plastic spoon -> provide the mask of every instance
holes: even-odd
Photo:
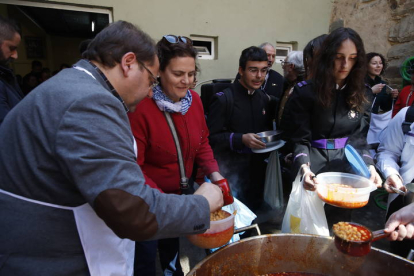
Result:
[[[354,241],[346,240],[340,237],[333,231],[335,236],[334,241],[335,239],[335,245],[338,250],[348,255],[358,257],[367,255],[370,251],[371,247],[371,243],[378,240],[388,236],[390,234],[386,234],[383,229],[372,232],[366,227],[362,225],[352,222],[348,222],[348,224],[357,227],[359,231],[365,231],[365,233],[369,233],[368,238],[364,240],[358,241]]]

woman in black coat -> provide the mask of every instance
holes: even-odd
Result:
[[[375,152],[379,144],[379,136],[382,131],[388,124],[392,116],[391,111],[394,103],[399,93],[397,89],[391,89],[381,77],[386,68],[386,61],[383,55],[373,52],[366,54],[367,62],[367,73],[365,79],[365,84],[371,88],[372,98],[371,107],[372,105],[371,114],[371,120],[370,127],[367,138],[367,141],[370,145],[372,156],[375,155]]]
[[[364,84],[364,79],[366,72],[366,63],[363,43],[359,35],[353,30],[349,28],[338,28],[326,37],[315,59],[312,69],[312,80],[304,81],[297,84],[288,102],[288,110],[283,121],[290,124],[283,126],[286,132],[287,138],[291,139],[294,144],[293,161],[293,172],[302,174],[304,189],[315,191],[318,181],[315,175],[324,172],[344,172],[353,173],[346,158],[344,149],[346,144],[351,144],[360,152],[371,173],[371,179],[376,185],[381,185],[381,179],[374,167],[374,163],[367,150],[366,137],[369,125],[369,95]],[[350,221],[350,212],[326,204],[325,209],[329,224],[336,220]]]
[[[391,110],[393,101],[398,95],[398,90],[393,88],[392,92],[389,88],[385,87],[387,83],[381,78],[386,68],[386,61],[383,55],[373,52],[371,52],[366,55],[367,61],[367,73],[365,79],[365,83],[370,86],[375,100],[375,102],[372,108],[372,112],[376,114],[384,112]]]

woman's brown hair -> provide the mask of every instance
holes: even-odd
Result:
[[[363,41],[356,31],[350,28],[338,28],[330,33],[325,39],[321,47],[316,56],[315,61],[312,67],[312,75],[314,80],[316,93],[318,101],[323,107],[327,107],[331,104],[336,84],[334,73],[335,65],[335,60],[337,52],[343,42],[348,39],[352,41],[355,45],[357,50],[357,55],[355,63],[348,76],[346,79],[346,89],[347,93],[346,100],[349,108],[361,111],[363,110],[363,106],[367,101],[365,94],[365,89],[364,78],[366,74],[367,67],[366,58]]]

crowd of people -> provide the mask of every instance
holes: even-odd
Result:
[[[347,144],[353,145],[360,153],[370,172],[372,182],[379,187],[383,186],[390,195],[386,230],[391,241],[414,237],[414,204],[409,205],[391,187],[405,191],[404,184],[414,182],[414,125],[412,101],[413,83],[400,93],[386,84],[381,77],[386,67],[386,61],[380,53],[365,53],[363,39],[351,28],[340,28],[311,40],[303,51],[292,51],[282,62],[283,76],[270,68],[275,62],[275,47],[269,43],[248,47],[241,52],[236,79],[230,87],[212,96],[207,119],[199,95],[193,90],[198,70],[196,59],[197,53],[189,37],[165,35],[155,44],[148,35],[130,23],[123,21],[113,23],[103,30],[82,49],[82,59],[71,67],[44,81],[28,94],[19,87],[16,77],[7,65],[16,58],[21,35],[16,23],[0,17],[0,142],[0,264],[1,275],[61,275],[96,275],[112,273],[122,275],[155,275],[157,249],[165,275],[183,275],[180,263],[179,236],[203,232],[210,227],[210,213],[223,207],[223,193],[217,185],[205,182],[192,192],[189,186],[197,168],[212,182],[227,179],[241,201],[254,211],[264,207],[263,198],[265,178],[269,153],[257,133],[277,128],[284,130],[283,137],[287,142],[281,156],[293,179],[298,175],[302,176],[304,189],[314,191],[318,183],[317,174],[330,171],[354,173],[343,151]],[[352,220],[352,211],[325,204],[328,223]],[[372,124],[374,115],[383,115],[386,124]],[[33,64],[35,73],[40,64]],[[370,130],[373,138],[367,142]]]
[[[48,68],[43,66],[41,62],[37,60],[33,60],[31,64],[31,71],[22,78],[20,75],[16,75],[17,81],[25,97],[31,91],[39,85],[62,70],[66,68],[70,68],[69,64],[61,64],[59,70],[52,71]]]

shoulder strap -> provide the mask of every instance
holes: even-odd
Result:
[[[404,135],[408,133],[411,129],[410,127],[411,125],[414,121],[414,105],[411,105],[407,110],[405,117],[405,121],[402,124],[402,128]]]
[[[183,165],[183,160],[182,153],[178,137],[173,120],[172,119],[170,113],[164,111],[164,114],[171,131],[176,146],[180,173],[180,187],[182,192],[185,193],[185,191],[187,191],[189,187],[188,182],[188,178],[186,177],[184,163]]]

